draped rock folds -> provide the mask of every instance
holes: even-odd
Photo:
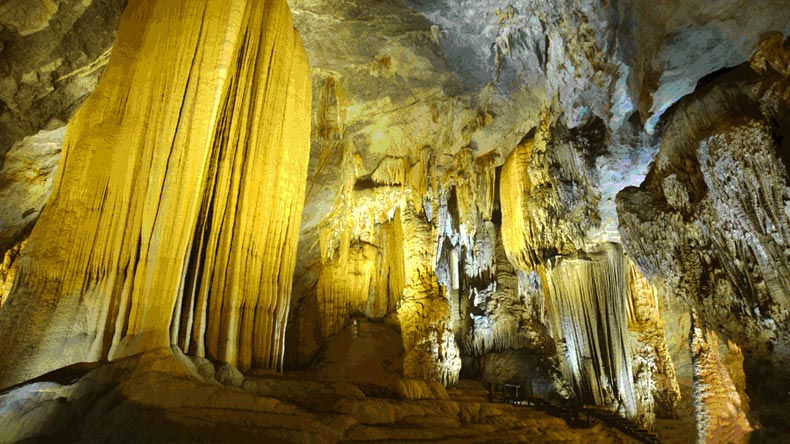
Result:
[[[3,363],[0,387],[6,387],[67,364],[127,356],[174,343],[190,353],[232,363],[242,369],[253,367],[279,368],[295,257],[298,222],[303,205],[309,148],[311,90],[307,61],[284,0],[241,0],[172,2],[164,0],[132,0],[125,10],[114,51],[96,91],[69,124],[54,192],[28,241],[14,290],[0,313],[0,354],[16,357]]]
[[[772,63],[787,56],[780,44],[773,55],[769,44],[753,58],[754,66],[742,65],[713,79],[675,107],[655,163],[641,187],[625,189],[618,194],[620,229],[626,249],[647,275],[696,311],[700,326],[717,330],[742,347],[745,356],[749,357],[746,370],[755,393],[760,392],[769,400],[788,390],[786,367],[790,360],[790,333],[787,308],[790,300],[790,249],[790,189],[787,172],[788,111],[790,107],[789,82]],[[774,362],[769,373],[761,372],[761,362]]]

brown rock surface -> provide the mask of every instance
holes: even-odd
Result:
[[[64,125],[94,89],[109,58],[122,12],[128,0],[45,0],[41,1],[5,0],[0,3],[0,82],[0,99],[3,105],[0,110],[0,154],[4,154],[14,143],[43,129],[54,130]]]
[[[410,401],[360,397],[359,393],[314,391],[324,385],[285,385],[277,395],[291,400],[286,402],[203,380],[191,365],[191,361],[178,350],[159,349],[102,366],[71,380],[55,382],[59,375],[53,373],[44,380],[15,388],[0,395],[0,441],[5,442],[79,442],[100,440],[107,443],[232,442],[324,443],[385,441],[390,442],[498,442],[527,440],[537,443],[630,443],[627,437],[598,425],[591,429],[572,429],[561,420],[533,408],[466,400],[472,393],[460,392],[457,400]]]

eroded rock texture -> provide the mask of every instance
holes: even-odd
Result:
[[[599,424],[589,429],[573,429],[562,420],[535,409],[487,402],[486,393],[478,383],[454,390],[450,399],[405,400],[367,397],[352,384],[310,380],[299,376],[263,375],[245,377],[241,389],[223,386],[212,377],[201,376],[190,359],[175,348],[154,350],[90,370],[78,371],[66,381],[44,380],[22,386],[0,395],[0,437],[6,442],[77,442],[94,439],[110,443],[227,442],[242,443],[275,442],[279,443],[396,442],[422,441],[509,442],[529,437],[530,443],[628,444],[632,439]]]
[[[626,248],[649,278],[697,313],[698,327],[718,331],[742,348],[749,394],[760,403],[784,402],[787,393],[788,343],[788,239],[790,216],[786,203],[790,200],[787,170],[788,105],[787,51],[780,35],[771,35],[763,41],[762,49],[752,58],[752,65],[743,65],[712,78],[673,108],[656,161],[641,187],[624,189],[618,196],[621,232]]]
[[[746,434],[743,366],[758,405],[787,390],[787,217],[786,173],[778,147],[786,143],[788,57],[780,36],[766,36],[752,64],[715,79],[706,74],[747,60],[766,30],[788,30],[785,0],[769,0],[745,13],[743,0],[707,3],[572,0],[446,1],[290,0],[294,24],[306,45],[303,53],[283,1],[132,1],[111,57],[109,49],[123,0],[1,2],[0,125],[5,163],[0,173],[0,336],[0,352],[16,358],[0,366],[1,387],[74,362],[113,359],[175,345],[189,354],[198,374],[231,389],[302,402],[329,415],[309,418],[299,434],[298,409],[244,396],[228,409],[241,406],[249,437],[298,441],[434,439],[490,433],[514,417],[480,426],[486,408],[440,404],[420,409],[364,399],[364,395],[447,401],[447,390],[463,376],[495,385],[520,384],[521,392],[561,402],[607,405],[644,426],[676,415],[681,382],[695,383],[701,441],[716,435],[717,424],[735,424]],[[213,439],[212,427],[236,427],[236,419],[219,419],[187,432],[184,424],[216,405],[180,403],[175,421],[156,417],[150,422],[189,439]],[[69,124],[57,181],[53,178],[66,123],[109,61],[100,86]],[[284,360],[319,380],[278,378],[254,368],[277,369]],[[662,149],[643,187],[620,194],[620,232],[614,194],[641,182],[660,145]],[[172,383],[206,394],[168,361],[161,368],[178,376]],[[735,351],[718,359],[713,331],[723,332]],[[739,396],[734,415],[718,415],[730,396]],[[48,404],[51,399],[29,386],[20,393]],[[690,307],[701,332],[689,345]],[[148,427],[147,414],[127,405],[141,427]],[[284,419],[282,428],[267,419],[255,423],[257,415]],[[709,374],[726,369],[728,376],[712,380]],[[52,182],[56,189],[42,214]],[[145,409],[156,403],[138,396]]]
[[[5,153],[12,144],[43,129],[53,130],[64,125],[93,90],[109,57],[121,14],[128,0],[50,0],[42,1],[6,0],[0,3],[0,87],[0,99],[3,105],[0,111],[0,154]]]
[[[745,412],[748,408],[738,392],[732,379],[719,354],[716,332],[708,331],[693,322],[689,337],[690,345],[694,367],[694,387],[695,411],[698,443],[749,443],[749,434],[752,430]],[[692,315],[692,320],[696,322],[696,317]]]
[[[54,192],[28,241],[12,293],[0,312],[1,354],[19,358],[2,362],[0,386],[6,387],[70,363],[113,359],[176,344],[194,354],[247,367],[279,368],[296,246],[296,225],[303,202],[308,144],[310,92],[306,58],[284,2],[178,2],[142,0],[131,2],[125,10],[116,45],[98,88],[69,124]]]
[[[50,131],[41,131],[14,144],[6,154],[0,174],[0,210],[0,251],[5,251],[21,241],[27,236],[38,218],[51,193],[57,167],[60,158],[62,142],[65,135],[65,127]]]

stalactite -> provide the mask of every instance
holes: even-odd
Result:
[[[489,221],[491,242],[495,243],[491,277],[483,276],[482,283],[469,282],[469,315],[471,324],[464,333],[464,351],[479,356],[495,351],[526,348],[543,351],[548,339],[540,317],[540,311],[534,311],[533,300],[543,301],[543,292],[539,285],[531,285],[527,282],[522,283],[517,272],[507,259],[498,230]]]
[[[497,177],[496,170],[497,162],[499,157],[496,152],[491,152],[475,159],[475,172],[478,179],[478,187],[475,201],[478,208],[478,214],[485,220],[491,220],[493,214],[496,198],[496,181]]]
[[[632,379],[633,372],[630,353],[631,349],[626,302],[626,270],[622,252],[616,244],[604,244],[601,250],[587,254],[582,253],[576,258],[558,258],[555,264],[544,271],[544,284],[547,290],[547,312],[553,336],[558,343],[558,348],[565,350],[566,366],[564,370],[583,400],[598,404],[618,407],[625,416],[634,417],[637,413],[637,404]]]
[[[386,185],[406,185],[411,168],[409,159],[405,157],[385,157],[371,174],[371,179],[375,184]]]
[[[280,367],[283,336],[295,256],[298,221],[303,203],[309,145],[311,87],[306,57],[284,1],[241,0],[177,2],[158,0],[131,0],[124,13],[116,45],[96,91],[69,124],[54,191],[30,238],[14,290],[0,317],[0,333],[0,349],[4,355],[20,357],[5,363],[0,376],[1,388],[71,363],[117,358],[176,343],[194,353],[229,362],[240,367]]]
[[[790,290],[790,220],[787,203],[790,199],[787,170],[788,111],[790,107],[787,79],[780,75],[784,68],[771,68],[772,64],[787,59],[789,49],[769,34],[750,65],[744,64],[721,73],[676,104],[669,116],[656,160],[641,186],[625,188],[617,196],[619,227],[624,246],[642,271],[664,294],[670,294],[688,308],[694,308],[700,320],[738,344],[749,358],[745,370],[749,377],[750,393],[771,402],[786,402],[779,394],[789,391],[790,345]]]
[[[579,149],[592,143],[580,129],[581,135],[562,128],[550,128],[546,117],[534,135],[526,137],[515,149],[503,164],[500,179],[500,197],[502,212],[502,238],[509,259],[517,268],[527,272],[533,270],[546,259],[558,254],[572,254],[584,247],[587,231],[600,225],[600,215],[597,209],[599,194],[595,191],[588,167],[584,163]]]
[[[399,209],[396,210],[392,221],[377,225],[375,231],[375,235],[365,241],[357,242],[345,249],[335,258],[323,264],[318,280],[316,291],[317,329],[317,337],[310,339],[317,344],[341,330],[352,314],[358,314],[373,318],[381,318],[391,312],[395,311],[396,305],[402,294],[405,281],[403,259],[403,231]],[[315,329],[316,325],[304,325],[310,330]]]
[[[629,286],[641,284],[632,273],[619,248],[613,244],[601,244],[592,236],[600,221],[598,206],[600,197],[592,184],[595,180],[588,166],[591,152],[600,149],[602,126],[594,121],[586,127],[569,130],[557,124],[550,126],[548,116],[544,116],[543,123],[519,144],[502,166],[499,191],[502,215],[502,245],[522,284],[531,272],[538,271],[545,290],[545,316],[560,354],[565,355],[564,373],[583,401],[620,408],[621,413],[646,425],[654,423],[656,395],[666,387],[669,393],[660,400],[662,415],[671,416],[678,394],[673,368],[667,352],[664,334],[658,323],[659,318],[654,293]],[[543,307],[539,300],[529,297],[537,318],[542,318]],[[654,311],[645,311],[642,304],[653,304]],[[633,333],[629,327],[640,328]]]
[[[377,314],[370,309],[371,302],[375,303],[375,294],[371,294],[376,288],[376,272],[375,267],[377,260],[378,252],[376,248],[368,244],[351,246],[346,257],[324,266],[319,277],[317,292],[321,336],[324,338],[341,330],[349,315],[354,312],[368,314],[373,318]]]

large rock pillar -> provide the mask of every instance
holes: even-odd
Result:
[[[69,124],[54,191],[29,239],[12,295],[0,311],[0,354],[9,357],[0,367],[0,389],[72,363],[123,357],[176,343],[189,352],[238,365],[275,368],[280,365],[309,151],[311,87],[306,57],[284,0],[131,0],[125,10],[111,59],[95,91]]]

